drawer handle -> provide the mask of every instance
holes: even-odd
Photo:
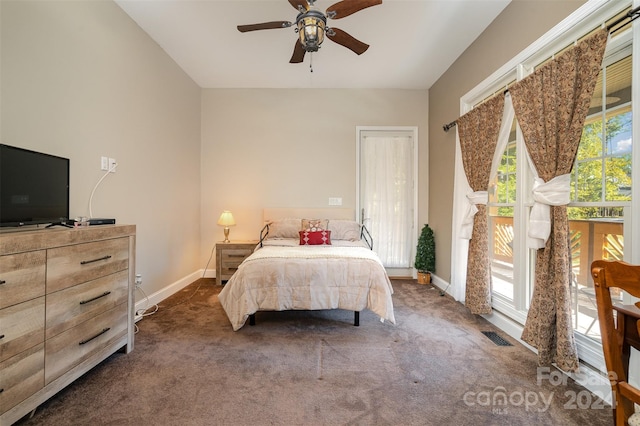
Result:
[[[110,294],[112,292],[110,291],[106,291],[102,294],[87,300],[80,301],[79,304],[82,305],[86,304],[101,298],[106,296]]]
[[[81,263],[79,264],[84,265],[104,260],[110,259],[113,256],[109,255],[106,255],[106,256],[100,258],[89,260],[79,262]]]
[[[0,285],[7,283],[6,282],[6,280],[0,280]]]
[[[245,257],[245,255],[239,254],[229,254],[228,257],[232,257],[243,258]]]
[[[3,339],[5,336],[5,334],[1,334],[0,337],[0,339]]]
[[[79,341],[79,345],[83,345],[89,342],[107,332],[110,330],[110,327],[106,327],[108,328],[105,328],[94,336],[80,342]]]

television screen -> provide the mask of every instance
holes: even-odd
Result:
[[[53,223],[59,223],[67,220],[69,216],[69,159],[6,145],[0,143],[0,226],[6,227]]]

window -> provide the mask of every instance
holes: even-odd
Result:
[[[572,302],[575,331],[599,343],[600,333],[590,268],[592,261],[600,259],[625,260],[624,230],[630,216],[632,189],[632,108],[631,97],[632,75],[631,47],[627,47],[606,58],[592,100],[588,117],[585,124],[572,175],[571,188],[571,203],[568,209],[570,223],[572,258]]]
[[[502,155],[497,171],[490,184],[489,191],[488,217],[489,240],[493,292],[496,297],[504,298],[506,303],[512,303],[514,299],[514,268],[513,261],[514,227],[514,208],[516,200],[517,155],[516,138],[516,128],[514,120],[507,147]]]
[[[633,184],[633,175],[638,179],[640,155],[633,150],[634,118],[640,111],[634,111],[631,95],[633,69],[640,69],[633,51],[640,48],[640,41],[633,43],[633,33],[629,26],[614,33],[609,40],[601,74],[593,96],[571,177],[571,201],[568,207],[572,256],[572,310],[579,355],[587,363],[604,369],[590,268],[591,261],[598,259],[621,259],[640,264],[640,253],[632,253],[632,246],[639,239],[640,215],[631,213],[640,207],[639,187]],[[500,161],[489,188],[488,217],[494,313],[487,318],[518,339],[527,314],[533,286],[535,250],[526,248],[527,220],[532,204],[531,194],[532,182],[521,133],[515,121],[507,145],[498,155]],[[540,65],[590,32],[626,12],[630,3],[588,1],[585,5],[462,98],[463,114],[488,97],[504,89],[510,82],[524,78]],[[452,294],[463,301],[466,263],[466,244],[454,236],[452,251]],[[454,224],[467,204],[466,195],[468,191],[460,162],[457,156],[454,202]],[[637,238],[631,239],[631,229]]]

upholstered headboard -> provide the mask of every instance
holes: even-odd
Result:
[[[265,208],[263,211],[263,223],[268,223],[272,221],[287,218],[305,218],[328,219],[332,219],[355,220],[355,210],[346,208]]]

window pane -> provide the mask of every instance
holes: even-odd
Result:
[[[607,119],[606,132],[607,137],[606,152],[607,155],[617,155],[630,154],[632,150],[632,115],[630,110],[618,113]]]
[[[491,270],[493,292],[512,301],[514,296],[513,240],[514,236],[513,219],[513,208],[503,207],[498,209],[498,215],[489,214]]]
[[[599,340],[600,338],[593,282],[590,273],[590,266],[593,261],[601,259],[612,260],[622,260],[624,251],[623,224],[622,216],[623,208],[619,207],[608,208],[602,207],[568,207],[572,264],[572,280],[571,284],[574,320],[574,327],[576,331],[580,332],[593,339]]]
[[[611,110],[617,107],[631,102],[632,57],[631,55],[611,64],[606,67],[606,96],[604,100],[607,109]]]
[[[606,159],[605,163],[606,179],[606,201],[616,201],[620,200],[629,201],[631,200],[631,155],[626,155],[621,157],[615,157]]]
[[[571,188],[576,191],[575,198],[578,202],[598,202],[602,200],[602,160],[596,160],[592,161],[586,161],[577,164],[576,173],[577,171],[577,184]]]
[[[601,119],[587,120],[587,123],[584,127],[580,143],[577,154],[577,160],[580,161],[587,159],[598,158],[602,156],[602,139],[603,131]]]
[[[489,201],[492,203],[512,203],[516,201],[516,160],[515,119],[508,144],[500,160],[497,173],[490,183],[489,194]]]

